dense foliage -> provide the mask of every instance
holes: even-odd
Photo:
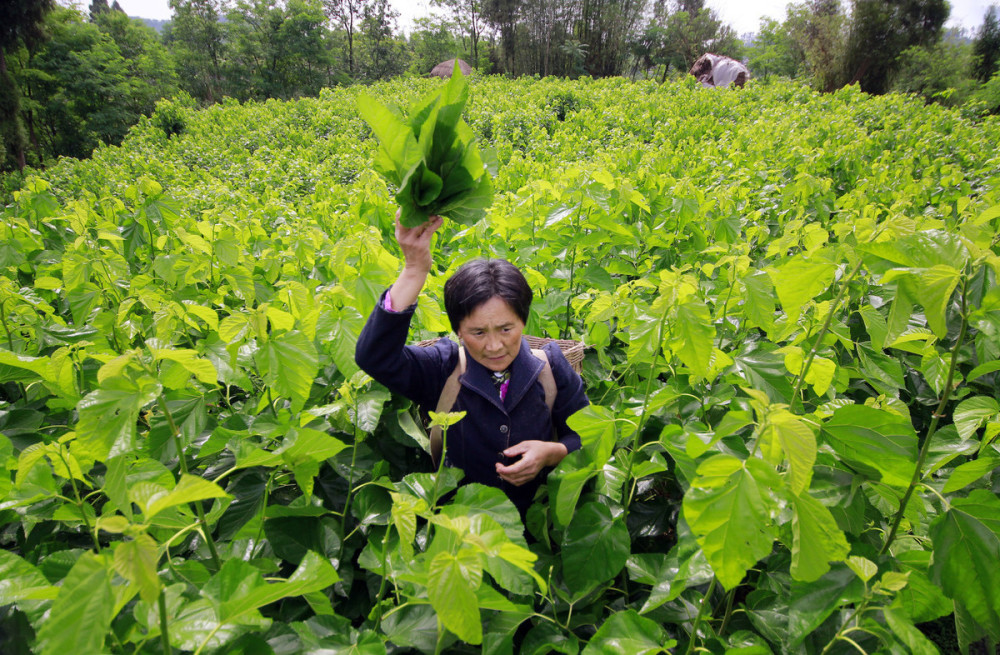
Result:
[[[471,256],[504,256],[524,269],[537,294],[527,331],[586,340],[585,380],[593,406],[572,418],[585,447],[562,462],[527,515],[527,537],[512,505],[495,489],[457,485],[458,471],[433,472],[412,409],[357,371],[352,352],[363,318],[398,271],[391,193],[371,167],[378,143],[358,115],[353,88],[293,102],[225,103],[199,111],[165,102],[118,147],[101,147],[89,161],[65,161],[27,182],[0,222],[0,632],[3,652],[275,652],[385,651],[652,653],[665,648],[778,652],[935,652],[985,639],[1000,641],[1000,500],[997,496],[1000,366],[998,126],[899,96],[869,97],[852,88],[824,96],[787,83],[711,93],[687,84],[486,80],[474,82],[463,119],[497,152],[496,200],[483,222],[443,227],[413,340],[445,332],[440,289],[448,274]],[[409,104],[434,83],[423,80],[377,85],[370,90],[383,101]]]

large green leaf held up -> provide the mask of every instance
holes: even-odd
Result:
[[[410,106],[407,119],[367,95],[362,95],[358,101],[359,111],[381,142],[375,163],[380,172],[397,187],[396,200],[401,208],[400,220],[405,227],[414,227],[424,222],[432,215],[441,215],[464,224],[471,224],[480,219],[492,201],[492,185],[470,128],[462,119],[462,112],[468,99],[468,84],[456,65],[451,79],[441,89],[426,96]]]

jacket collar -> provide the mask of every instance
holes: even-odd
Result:
[[[511,376],[506,398],[502,403],[492,378],[492,372],[472,358],[466,350],[467,361],[466,372],[461,381],[462,385],[482,396],[498,408],[505,412],[517,405],[540,373],[544,366],[543,362],[532,354],[530,346],[526,339],[522,337],[519,353],[511,364]]]

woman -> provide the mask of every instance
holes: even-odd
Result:
[[[554,342],[544,348],[556,386],[556,398],[550,412],[539,376],[546,364],[533,354],[522,336],[533,294],[519,269],[504,260],[475,260],[464,265],[444,284],[445,304],[449,320],[462,345],[445,338],[426,348],[405,345],[416,302],[432,265],[430,241],[443,220],[438,216],[415,228],[402,227],[397,216],[395,234],[406,261],[398,279],[380,300],[359,337],[356,353],[357,364],[376,380],[427,410],[435,410],[446,381],[459,363],[459,347],[465,347],[466,370],[452,411],[466,411],[466,416],[448,430],[446,463],[464,470],[467,480],[500,488],[509,496],[523,517],[546,473],[570,452],[580,448],[580,437],[565,424],[569,416],[589,403],[579,378]]]

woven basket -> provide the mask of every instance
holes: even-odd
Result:
[[[580,341],[556,339],[527,335],[523,335],[532,349],[540,349],[545,345],[551,342],[555,342],[559,347],[563,354],[571,365],[574,371],[581,373],[584,354],[585,344]],[[441,337],[428,340],[422,341],[415,345],[421,347],[428,347],[436,343]]]

